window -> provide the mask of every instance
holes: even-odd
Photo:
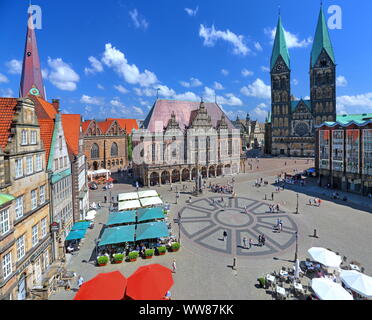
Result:
[[[16,178],[19,178],[23,176],[23,162],[21,157],[20,159],[16,159],[15,162],[15,172],[16,170],[15,174]]]
[[[0,235],[2,235],[8,232],[10,228],[9,211],[9,209],[5,209],[5,210],[0,211]]]
[[[24,213],[24,198],[23,196],[16,198],[15,212],[16,210],[16,219],[18,219],[22,217]]]
[[[26,158],[26,174],[32,174],[33,172],[33,158],[34,157],[30,156]]]
[[[111,147],[111,156],[118,156],[118,145],[114,142]]]
[[[21,139],[22,139],[21,141],[21,145],[26,145],[28,144],[27,137],[27,132],[26,130],[22,130]]]
[[[62,140],[62,136],[59,136],[59,150],[62,150],[62,145],[63,147]]]
[[[31,208],[32,210],[36,208],[37,206],[37,194],[36,190],[37,189],[31,191]]]
[[[94,159],[98,159],[99,157],[99,148],[97,144],[93,144],[92,148],[91,149],[91,158]]]
[[[36,171],[42,171],[42,156],[41,154],[37,154],[36,157]]]
[[[67,156],[64,156],[64,167],[67,167]]]
[[[31,142],[29,143],[33,144],[37,144],[37,133],[34,129],[32,132],[31,130]]]
[[[63,166],[63,157],[59,158],[59,165],[62,170]]]
[[[37,224],[32,227],[32,247],[33,247],[38,244],[39,240],[38,235],[38,226]]]
[[[40,200],[40,205],[44,204],[45,202],[45,194],[46,186],[44,185],[40,187],[40,192],[39,196]]]
[[[25,255],[25,237],[23,234],[21,237],[16,240],[17,258],[18,261],[22,259]]]
[[[4,279],[8,278],[9,276],[12,272],[12,259],[11,252],[7,253],[9,254],[4,255],[3,260],[3,264],[2,262],[3,268],[3,275]]]
[[[41,237],[44,238],[46,236],[47,232],[47,218],[43,218],[41,221]]]
[[[54,162],[54,169],[57,170],[58,170],[58,159],[55,159]]]

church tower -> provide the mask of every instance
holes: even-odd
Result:
[[[281,137],[287,137],[289,134],[290,114],[291,110],[290,105],[291,105],[290,88],[290,59],[286,42],[284,30],[282,23],[281,16],[279,16],[271,59],[271,72],[270,70],[271,77],[272,123],[272,140],[273,154],[282,154],[287,151],[287,146],[283,144]]]
[[[325,121],[336,121],[336,67],[333,48],[331,43],[325,17],[321,7],[320,11],[310,59],[310,83],[311,101],[315,125],[318,125]]]
[[[43,82],[40,63],[35,32],[34,25],[32,20],[32,16],[30,13],[28,16],[28,22],[24,54],[22,72],[20,87],[20,97],[24,97],[30,94],[41,97],[45,100],[46,98]]]

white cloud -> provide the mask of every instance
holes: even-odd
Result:
[[[6,97],[6,98],[10,97],[14,97],[14,93],[12,89],[8,88],[5,89],[1,88],[0,89],[0,94],[2,97]]]
[[[196,15],[198,11],[199,7],[197,6],[194,10],[189,8],[185,8],[184,10],[186,11],[189,16],[196,16]]]
[[[139,114],[142,115],[144,115],[144,113],[142,109],[138,107],[134,106],[133,107],[134,111]]]
[[[203,97],[206,101],[213,102],[217,101],[218,104],[233,106],[239,106],[243,105],[243,102],[237,97],[234,94],[230,93],[224,95],[226,96],[218,96],[212,88],[206,87],[205,86],[203,94]]]
[[[0,83],[5,83],[9,82],[8,78],[4,75],[0,73]]]
[[[114,88],[123,94],[125,94],[129,92],[124,86],[120,85],[114,85]]]
[[[295,86],[297,86],[299,82],[297,79],[293,79],[293,81],[292,81]]]
[[[88,59],[91,64],[91,68],[85,68],[84,71],[86,75],[90,74],[94,74],[98,72],[103,72],[103,66],[101,62],[99,60],[92,56],[91,55]]]
[[[109,43],[105,45],[105,51],[103,55],[102,62],[107,66],[113,68],[114,71],[125,79],[125,81],[131,84],[138,84],[142,87],[147,87],[159,82],[155,74],[147,70],[141,73],[136,65],[130,65],[125,57],[124,53],[114,47]]]
[[[265,66],[261,66],[261,70],[264,72],[270,72],[270,68],[269,68]]]
[[[173,98],[177,100],[195,101],[200,101],[200,97],[195,94],[195,93],[189,91],[184,93],[174,95]]]
[[[260,43],[259,42],[255,42],[255,44],[254,45],[256,50],[258,51],[262,51],[263,49]]]
[[[189,88],[190,87],[197,87],[203,85],[203,84],[199,79],[191,77],[189,82],[184,81],[180,81],[180,84],[185,87]]]
[[[118,97],[114,97],[116,98],[113,98],[110,102],[111,105],[117,107],[125,107],[125,106],[120,100]]]
[[[269,99],[271,98],[271,88],[270,86],[265,84],[264,81],[258,78],[251,84],[242,88],[241,88],[240,92],[245,95],[254,97],[258,98]]]
[[[353,114],[358,113],[370,113],[372,109],[372,92],[351,96],[344,95],[344,96],[337,97],[337,113],[341,112]]]
[[[225,69],[221,69],[221,73],[225,76],[229,75],[229,71]]]
[[[104,90],[105,89],[104,86],[100,85],[102,84],[97,84],[97,88],[101,90]]]
[[[92,97],[83,94],[80,100],[81,103],[93,105],[102,105],[104,103],[104,99],[99,97]]]
[[[21,74],[22,70],[22,61],[14,59],[13,59],[9,61],[5,63],[5,64],[8,69],[8,73],[13,74]]]
[[[268,107],[266,104],[262,103],[261,103],[252,110],[250,112],[251,117],[256,119],[259,121],[264,121],[268,114]]]
[[[336,85],[339,87],[346,87],[348,83],[346,78],[343,76],[341,75],[337,77],[336,80]]]
[[[311,44],[313,40],[311,36],[306,39],[300,40],[297,35],[291,33],[285,30],[284,30],[286,41],[287,47],[290,48],[303,48],[307,47]],[[272,42],[275,40],[276,31],[276,27],[272,29],[270,28],[265,28],[264,30],[265,34],[269,36]]]
[[[224,90],[224,88],[222,84],[218,82],[214,82],[214,86],[213,84],[215,90]]]
[[[211,28],[206,27],[201,23],[199,31],[199,36],[204,39],[203,45],[210,47],[213,47],[219,39],[229,42],[233,45],[233,53],[239,55],[247,55],[251,50],[245,45],[244,40],[244,36],[240,35],[237,35],[229,30],[224,31],[216,30],[213,24]]]
[[[140,28],[144,29],[145,30],[147,29],[149,24],[146,20],[145,18],[139,16],[137,9],[132,10],[134,11],[129,11],[129,14],[134,24],[134,25],[137,29]]]
[[[52,59],[48,56],[48,64],[51,69],[48,78],[51,83],[61,90],[68,91],[74,91],[77,87],[77,83],[80,79],[79,75],[66,63],[60,58]]]
[[[252,76],[254,73],[251,71],[244,68],[241,72],[244,77]]]

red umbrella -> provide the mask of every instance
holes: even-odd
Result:
[[[127,287],[126,291],[126,295],[132,299],[137,300],[159,300],[163,299],[167,292],[172,286],[174,282],[172,276],[172,272],[170,269],[158,264],[150,264],[152,265],[143,266],[137,269],[128,279]]]
[[[114,182],[114,179],[111,177],[110,177],[105,181],[108,182]]]
[[[75,294],[74,300],[121,300],[124,298],[125,290],[127,283],[127,279],[118,271],[107,273],[102,273],[87,282],[83,283],[76,295]]]

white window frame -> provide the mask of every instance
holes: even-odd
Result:
[[[37,208],[37,202],[38,204],[37,197],[37,189],[35,189],[31,191],[31,210],[33,210]]]
[[[23,158],[17,158],[19,159],[15,159],[15,177],[18,178],[23,177],[24,172],[23,171]],[[21,165],[18,165],[19,164]]]
[[[9,208],[7,208],[5,209],[0,211],[0,235],[6,234],[10,229],[10,221]]]
[[[10,251],[8,254],[4,255],[2,260],[3,272],[3,276],[4,280],[8,278],[12,273],[12,254]]]
[[[41,154],[37,154],[36,157],[36,170],[37,172],[42,171],[43,167],[42,159],[42,155]]]
[[[23,235],[17,239],[16,242],[17,257],[17,261],[21,260],[25,255],[26,252],[25,247],[25,235]]]
[[[24,214],[24,197],[23,195],[19,197],[18,197],[15,202],[15,205],[16,219],[20,219]]]
[[[28,143],[28,134],[27,130],[22,130],[21,135],[21,145],[27,145]]]
[[[54,159],[54,169],[56,170],[60,169],[58,167],[58,159]]]
[[[32,247],[35,247],[39,242],[38,225],[39,224],[37,224],[32,227]]]
[[[39,194],[39,198],[40,204],[41,205],[45,203],[46,199],[45,194],[46,196],[46,185],[42,185],[44,186],[40,186]]]
[[[33,156],[30,156],[26,157],[26,174],[28,175],[32,174],[34,170],[33,165]]]
[[[37,144],[37,134],[36,130],[32,130],[30,136],[31,134],[30,143],[30,144],[34,144],[33,145]]]
[[[60,157],[59,160],[59,165],[61,169],[64,167],[63,164],[63,157]]]
[[[47,234],[47,219],[46,217],[42,219],[41,222],[41,237],[44,238]]]

